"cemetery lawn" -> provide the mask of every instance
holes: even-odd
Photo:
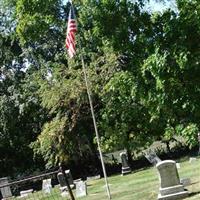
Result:
[[[159,189],[159,183],[157,171],[155,167],[151,167],[151,168],[140,170],[136,172],[132,172],[132,173],[125,176],[118,175],[112,176],[108,178],[109,184],[110,186],[111,196],[113,200],[157,200],[157,197]],[[185,200],[200,200],[200,158],[193,162],[194,163],[189,163],[189,158],[185,159],[179,160],[181,168],[178,170],[180,178],[191,178],[191,185],[186,187],[190,194],[188,198],[185,198]],[[104,178],[97,180],[91,180],[87,182],[88,196],[80,198],[76,198],[76,200],[108,200],[105,187]],[[65,200],[69,200],[69,198],[61,198],[58,187],[57,187],[52,190],[51,195],[43,197],[39,195],[42,191],[33,193],[38,196],[35,198],[31,195],[25,198],[27,200],[58,200],[56,199]],[[75,197],[75,190],[73,190],[74,195]]]
[[[151,167],[151,168],[138,171],[128,175],[124,176],[118,175],[110,177],[108,179],[110,185],[111,195],[113,200],[156,200],[158,195],[159,185],[158,175],[155,167]],[[179,161],[181,166],[178,170],[180,178],[190,178],[192,183],[190,186],[186,187],[189,191],[190,195],[186,200],[200,200],[200,159],[189,164],[189,159],[183,160],[183,159]],[[87,183],[88,187],[88,196],[79,199],[83,200],[102,200],[107,199],[106,191],[104,185],[104,178],[99,180],[94,180]]]

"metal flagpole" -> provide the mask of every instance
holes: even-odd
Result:
[[[100,142],[98,131],[96,123],[96,119],[95,118],[93,105],[92,101],[91,94],[88,81],[87,76],[85,65],[82,53],[81,54],[81,58],[82,66],[84,74],[84,77],[86,85],[87,92],[90,106],[92,116],[95,132],[96,135],[98,148],[100,156],[101,163],[105,181],[107,192],[107,193],[109,200],[111,199],[110,190],[107,178],[106,170],[105,169],[105,165],[103,160],[103,156],[101,151]],[[68,0],[71,4],[72,4],[72,0]],[[81,45],[79,41],[80,50],[81,49]]]
[[[101,151],[100,142],[98,131],[96,123],[96,121],[94,113],[93,105],[92,101],[91,94],[88,82],[86,70],[84,60],[82,55],[81,53],[81,58],[82,66],[84,74],[84,77],[86,85],[87,92],[90,106],[93,122],[95,130],[97,140],[98,150],[99,150],[100,158],[102,166],[104,176],[107,192],[108,198],[111,199],[110,190],[107,178],[106,170],[105,169],[105,165],[103,160],[103,156]]]

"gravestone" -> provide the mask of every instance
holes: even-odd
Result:
[[[67,186],[66,182],[65,177],[60,171],[57,175],[57,178],[61,187],[63,187]],[[66,177],[71,188],[72,186],[73,188],[74,184],[73,180],[70,170],[65,170]]]
[[[57,178],[60,185],[61,195],[63,197],[67,197],[68,195],[67,189],[68,190],[66,181],[64,176],[62,172],[60,172],[57,174]]]
[[[52,186],[51,183],[51,179],[44,179],[42,183],[42,189],[44,192],[45,193],[51,193]]]
[[[66,181],[65,177],[62,172],[59,172],[57,175],[57,177],[60,187],[61,192],[67,191],[68,190]]]
[[[77,182],[82,181],[82,179],[80,178],[75,180],[74,181],[75,186]]]
[[[96,176],[87,177],[86,181],[87,179],[87,181],[100,179],[102,177],[100,175],[96,175]]]
[[[157,163],[161,162],[161,160],[156,154],[154,151],[148,151],[145,155],[146,159],[152,164],[153,164],[155,167]]]
[[[171,160],[164,160],[166,161],[162,161],[157,164],[156,167],[159,173],[160,187],[160,192],[158,196],[158,200],[174,200],[181,199],[188,196],[188,191],[184,190],[184,186],[182,185],[181,185],[175,161]]]
[[[87,187],[86,182],[82,181],[78,181],[77,183],[76,181],[76,197],[78,198],[79,197],[83,197],[87,195]]]
[[[67,186],[65,178],[62,172],[60,172],[57,174],[57,178],[60,185],[60,187],[66,187]]]
[[[192,183],[191,182],[190,178],[182,178],[181,177],[180,182],[183,186],[188,186]]]
[[[66,197],[68,194],[67,189],[68,191],[67,184],[65,178],[65,177],[62,172],[60,172],[57,174],[57,178],[60,185],[61,195],[62,197]],[[66,170],[65,173],[69,184],[71,188],[74,188],[73,180],[70,170]]]
[[[180,163],[176,163],[177,170],[178,169],[182,168],[180,167]]]
[[[128,163],[128,161],[127,156],[125,152],[124,152],[120,153],[120,154],[122,166],[122,175],[124,175],[130,173],[131,173],[131,169]]]
[[[190,163],[192,163],[196,161],[197,159],[194,157],[190,157],[189,162]]]
[[[29,190],[20,191],[20,197],[26,197],[31,194],[33,193],[33,189],[29,189]]]
[[[65,170],[65,173],[67,177],[68,182],[70,186],[74,185],[72,174],[71,174],[70,170]]]
[[[69,197],[69,195],[68,191],[63,191],[62,193],[61,191],[61,196],[64,197]]]
[[[5,186],[7,187],[1,187],[0,189],[3,199],[6,198],[4,199],[11,197],[12,195],[11,191],[10,186]],[[2,177],[4,178],[0,178],[0,186],[8,184],[8,177]]]

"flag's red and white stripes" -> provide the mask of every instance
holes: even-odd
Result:
[[[71,59],[74,56],[76,51],[75,46],[75,34],[77,30],[77,26],[75,18],[73,6],[71,6],[71,7],[68,20],[67,32],[66,39],[66,48],[68,49],[68,53]]]

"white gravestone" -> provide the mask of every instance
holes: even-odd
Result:
[[[190,157],[189,162],[190,163],[192,163],[196,161],[197,159],[194,157]]]
[[[188,196],[188,191],[184,189],[184,187],[180,182],[180,181],[176,165],[176,162],[172,160],[166,160],[157,164],[156,167],[159,173],[160,187],[160,192],[158,196],[158,200],[174,200],[181,199]]]
[[[76,197],[78,198],[79,197],[83,197],[87,195],[87,187],[86,182],[82,181],[78,181],[80,182],[76,182]]]
[[[182,168],[180,167],[180,163],[176,163],[177,170],[178,169]]]
[[[131,173],[131,169],[128,163],[128,161],[127,156],[125,152],[124,152],[120,153],[120,154],[122,166],[122,175],[124,175],[130,173]]]
[[[31,194],[33,193],[33,189],[29,189],[29,190],[20,191],[20,197],[26,197]]]
[[[43,193],[49,194],[47,193],[51,193],[52,186],[51,183],[51,179],[44,179],[42,183],[42,190],[45,192]]]
[[[74,181],[75,186],[77,182],[82,181],[82,179],[80,178],[75,180]]]
[[[6,199],[7,198],[12,196],[11,190],[9,186],[5,186],[7,187],[2,187],[0,188],[2,196],[2,197]],[[0,178],[0,186],[8,184],[8,178],[6,177],[2,177],[4,178]]]
[[[102,177],[99,175],[95,175],[97,176],[87,177],[87,181],[100,179]]]

